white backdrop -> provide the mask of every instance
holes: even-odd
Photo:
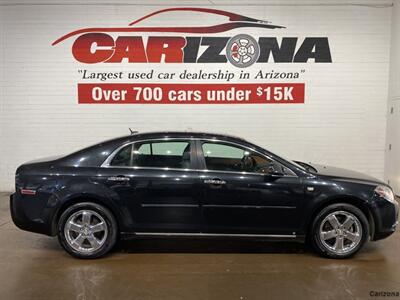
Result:
[[[13,189],[14,172],[17,166],[26,161],[45,156],[67,153],[92,143],[128,133],[128,127],[141,131],[168,130],[195,130],[227,133],[242,136],[270,150],[294,159],[334,165],[368,173],[383,180],[387,104],[391,14],[391,7],[382,8],[358,6],[214,6],[216,8],[239,13],[247,16],[270,21],[275,24],[286,26],[285,30],[260,32],[256,29],[237,29],[217,36],[230,36],[240,32],[255,35],[299,38],[325,36],[329,38],[333,63],[278,64],[270,63],[247,68],[281,71],[307,70],[301,79],[293,82],[306,82],[305,104],[287,105],[85,105],[77,103],[77,83],[82,81],[77,69],[134,71],[138,69],[145,70],[149,65],[129,64],[86,66],[74,60],[71,53],[72,39],[54,47],[50,44],[57,38],[73,30],[88,27],[125,27],[130,22],[148,13],[165,7],[155,6],[90,5],[4,5],[0,6],[0,176],[0,191]],[[163,16],[158,19],[163,25],[182,26],[186,22],[201,24],[209,20],[187,17],[178,19]],[[218,67],[210,64],[195,64],[190,70],[211,69]],[[181,65],[163,64],[156,67],[161,69],[186,68]],[[237,68],[225,63],[225,69],[237,72]],[[254,80],[251,82],[268,82],[268,80]],[[281,80],[277,82],[291,82],[291,80]]]

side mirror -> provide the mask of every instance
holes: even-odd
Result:
[[[274,176],[278,177],[279,176],[283,176],[285,175],[283,169],[281,165],[275,162],[271,162],[268,166],[268,175],[270,176]]]

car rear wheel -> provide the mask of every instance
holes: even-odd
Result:
[[[368,239],[369,235],[368,225],[368,221],[362,211],[353,205],[342,203],[331,205],[323,209],[316,217],[313,223],[311,234],[311,241],[314,248],[321,255],[332,258],[346,258],[350,257],[359,251]]]
[[[66,209],[62,214],[58,223],[58,239],[63,248],[71,255],[78,258],[96,258],[104,255],[110,251],[116,243],[117,237],[117,225],[113,214],[106,208],[98,204],[89,202],[75,204]]]

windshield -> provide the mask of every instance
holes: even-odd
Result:
[[[304,171],[308,171],[310,170],[306,167],[307,165],[306,163],[305,165],[299,164],[301,163],[297,161],[297,162],[280,155],[279,154],[280,158],[281,158],[289,162],[294,165],[298,168]]]
[[[274,154],[274,155],[279,157],[284,160],[290,163],[300,169],[304,171],[309,171],[309,169],[310,168],[306,167],[310,165],[306,164],[305,165],[305,166],[301,165],[297,160],[297,162],[287,158],[285,156],[279,155]],[[253,144],[253,145],[257,145],[256,144],[251,142],[250,140],[246,139],[246,141]]]
[[[289,162],[290,162],[297,167],[303,170],[307,170],[305,167],[296,162],[292,160],[289,160]]]
[[[314,173],[318,173],[318,170],[314,167],[311,165],[304,162],[296,161],[293,162],[297,164],[298,165],[300,165],[308,171]]]

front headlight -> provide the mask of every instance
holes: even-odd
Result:
[[[382,198],[383,198],[388,201],[392,203],[397,204],[397,203],[395,200],[394,194],[391,188],[388,187],[383,185],[380,185],[376,187],[374,191]]]

